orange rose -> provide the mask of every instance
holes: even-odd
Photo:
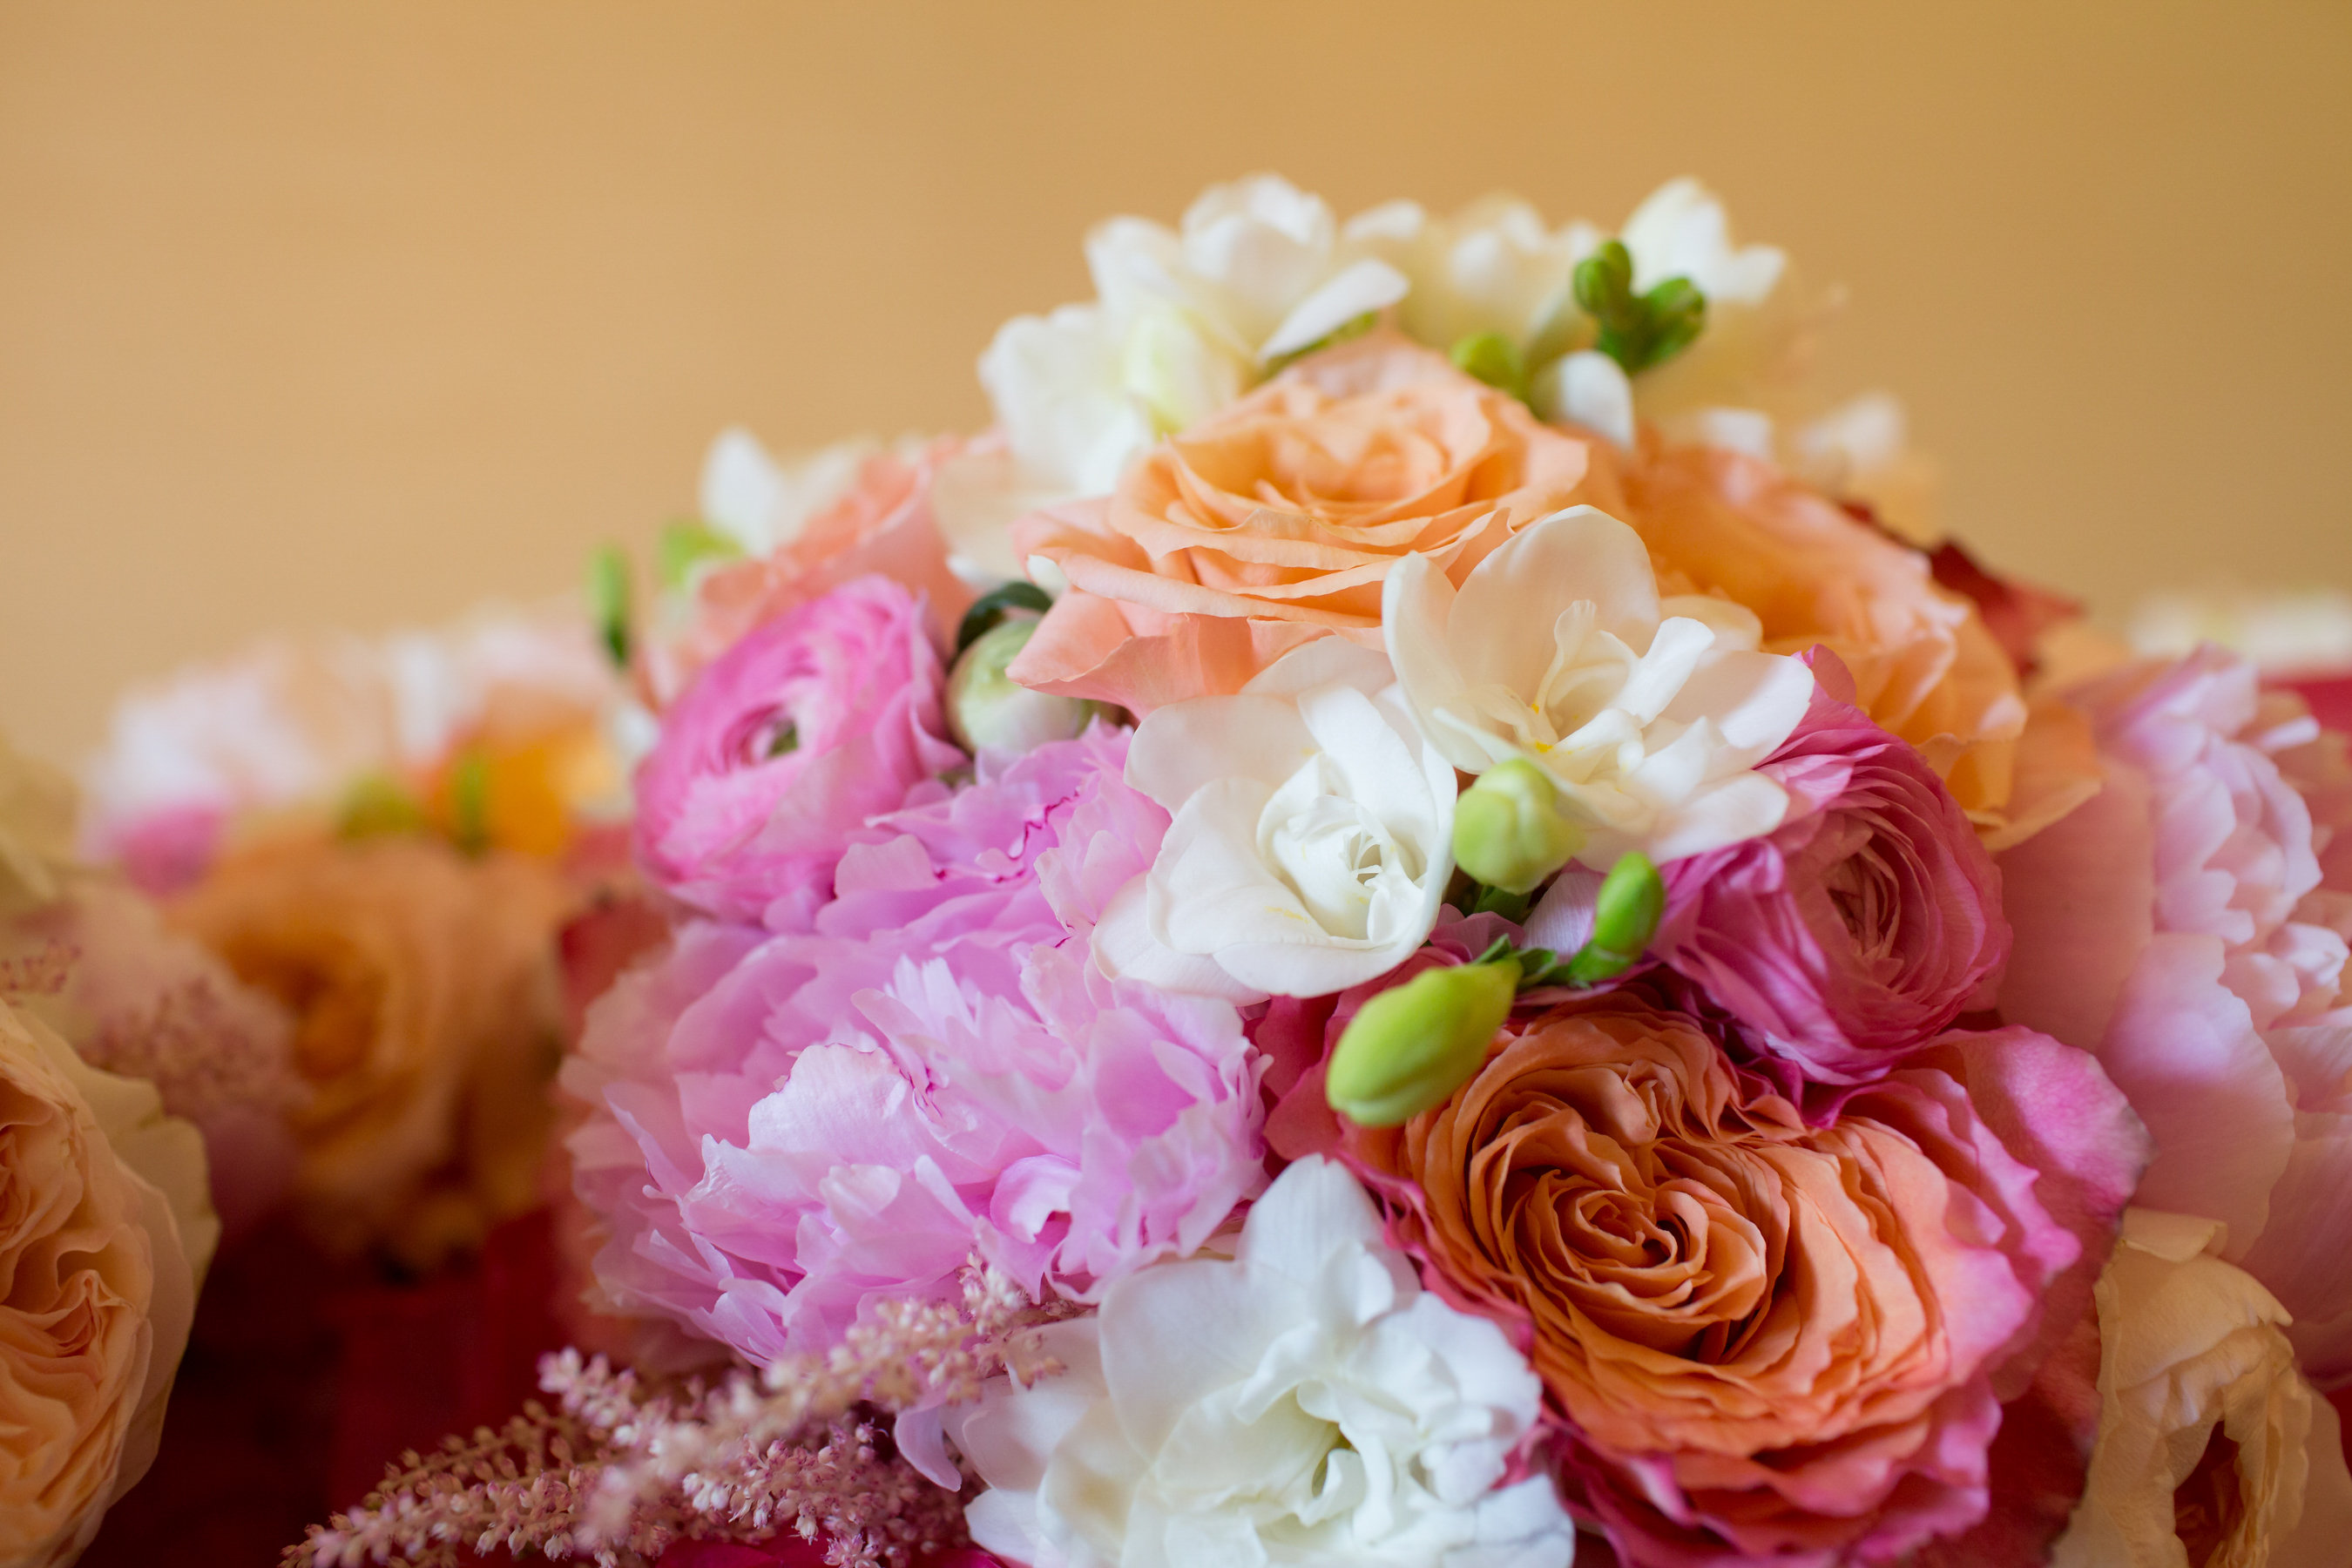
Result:
[[[294,1066],[312,1092],[290,1120],[300,1152],[296,1205],[323,1243],[347,1252],[379,1244],[411,1265],[426,1266],[536,1202],[536,1173],[552,1112],[547,1092],[560,1048],[561,1005],[552,937],[567,901],[557,875],[541,862],[500,852],[472,861],[436,839],[389,837],[352,843],[307,839],[277,843],[230,858],[170,910],[173,921],[219,953],[244,982],[278,996],[295,1015]]]
[[[1739,1073],[1694,1020],[1621,994],[1564,1005],[1502,1037],[1478,1075],[1444,1104],[1386,1133],[1350,1129],[1347,1151],[1397,1206],[1396,1233],[1453,1298],[1525,1331],[1532,1362],[1568,1426],[1564,1479],[1606,1524],[1628,1562],[1698,1561],[1657,1551],[1658,1542],[1711,1536],[1727,1552],[1878,1562],[1974,1522],[1987,1505],[1985,1451],[2000,1419],[1992,1384],[2032,1332],[2045,1291],[2082,1248],[2037,1198],[2037,1173],[1989,1131],[2011,1108],[1978,1113],[1976,1076],[2059,1079],[2108,1125],[2128,1116],[2089,1058],[2022,1030],[1971,1037],[1850,1097],[1831,1120],[1812,1123],[1760,1079]],[[2128,1172],[2104,1188],[2109,1222],[2131,1185]]]
[[[2053,706],[2029,711],[2015,668],[1970,602],[1934,583],[1925,555],[1857,520],[1827,498],[1757,458],[1719,447],[1662,446],[1652,437],[1633,454],[1613,454],[1601,487],[1623,498],[1594,500],[1633,524],[1650,548],[1664,593],[1711,592],[1758,614],[1768,651],[1794,654],[1820,643],[1838,654],[1854,676],[1860,705],[1874,721],[1918,748],[1994,848],[2017,841],[2070,810],[2097,788],[2087,731]]]
[[[1050,510],[1015,526],[1020,554],[1051,560],[1070,584],[1010,670],[1013,679],[1042,690],[1117,703],[1139,711],[1195,696],[1231,693],[1286,651],[1330,632],[1380,647],[1381,584],[1391,565],[1410,552],[1431,555],[1455,583],[1516,530],[1571,502],[1588,469],[1588,443],[1539,424],[1517,400],[1460,374],[1440,357],[1390,334],[1377,334],[1305,360],[1230,409],[1161,444],[1139,462],[1110,498]]]

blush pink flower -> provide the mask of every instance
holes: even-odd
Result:
[[[2103,791],[2078,811],[2000,858],[2016,945],[1999,998],[2003,1016],[2095,1051],[2153,1133],[2158,1152],[2137,1203],[2222,1221],[2229,1227],[2223,1256],[2265,1285],[2294,1317],[2289,1333],[2313,1378],[2326,1386],[2352,1371],[2352,998],[2342,991],[2352,904],[2337,852],[2352,814],[2340,737],[2323,735],[2294,697],[2261,692],[2252,665],[2211,647],[2176,660],[2132,664],[2064,694],[2095,728],[2104,772]]]
[[[1990,1448],[2006,1401],[2024,1395],[2042,1358],[2077,1319],[2140,1165],[2138,1135],[2119,1096],[2087,1056],[2023,1030],[1947,1037],[1876,1083],[1806,1112],[1731,1063],[1696,1020],[1623,992],[1565,1004],[1504,1032],[1481,1072],[1444,1104],[1392,1131],[1349,1130],[1342,1152],[1391,1204],[1393,1231],[1448,1300],[1494,1318],[1520,1337],[1560,1416],[1559,1475],[1570,1498],[1606,1529],[1622,1562],[1663,1567],[1895,1563],[1934,1538],[1970,1530],[1989,1510]]]
[[[572,1141],[578,1190],[610,1234],[595,1268],[603,1289],[623,1310],[667,1317],[761,1363],[832,1346],[871,1301],[949,1294],[974,1247],[1028,1287],[1083,1299],[1152,1258],[1190,1252],[1264,1183],[1256,1064],[1230,1005],[1109,980],[1088,964],[1082,931],[1117,888],[1148,865],[1168,819],[1120,781],[1126,736],[1099,729],[1006,763],[984,758],[977,783],[951,794],[940,786],[862,831],[807,931],[776,936],[742,926],[690,921],[666,960],[626,975],[595,1008],[565,1083],[595,1110]]]
[[[1654,949],[1707,1001],[1738,1019],[1749,1042],[1819,1081],[1851,1083],[1875,1077],[1948,1027],[2008,955],[2011,930],[2001,912],[2000,877],[1959,806],[1916,749],[1888,733],[1852,704],[1853,686],[1834,657],[1818,648],[1811,657],[1817,679],[1811,707],[1793,735],[1758,770],[1784,786],[1791,803],[1790,818],[1772,833],[1667,867],[1668,906]]]
[[[869,817],[898,809],[916,784],[963,761],[947,735],[940,705],[944,674],[926,626],[924,602],[891,579],[866,575],[792,608],[746,636],[702,673],[663,717],[661,735],[636,775],[638,857],[654,881],[688,904],[725,919],[792,921],[821,901],[852,833]]]

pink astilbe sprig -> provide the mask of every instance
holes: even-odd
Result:
[[[555,1409],[533,1403],[501,1428],[448,1439],[432,1456],[405,1455],[373,1494],[286,1552],[284,1568],[350,1568],[362,1563],[407,1563],[418,1568],[454,1568],[461,1548],[579,1559],[614,1568],[649,1563],[677,1539],[765,1540],[786,1531],[824,1543],[835,1568],[908,1568],[918,1557],[964,1542],[961,1493],[934,1484],[891,1449],[867,1415],[975,1398],[983,1381],[1008,1369],[1029,1380],[1055,1370],[1028,1331],[1076,1310],[1062,1304],[1034,1305],[1010,1277],[976,1262],[965,1274],[961,1303],[892,1301],[825,1355],[790,1358],[760,1373],[740,1366],[709,1386],[698,1380],[651,1387],[635,1373],[568,1349],[541,1359],[541,1381]]]

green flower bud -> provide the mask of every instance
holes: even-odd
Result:
[[[1032,617],[1006,619],[977,637],[958,658],[949,679],[947,696],[950,724],[957,741],[971,752],[987,748],[1023,753],[1048,742],[1076,737],[1098,710],[1094,703],[1034,691],[1009,679],[1005,669],[1033,636],[1039,623]]]
[[[1496,1034],[1507,1017],[1517,990],[1520,970],[1515,958],[1430,970],[1369,1000],[1346,1028],[1327,1068],[1326,1095],[1333,1109],[1367,1128],[1394,1126],[1443,1101],[1479,1069]]]
[[[1640,851],[1631,851],[1619,858],[1598,890],[1592,935],[1568,963],[1566,978],[1573,984],[1591,984],[1622,973],[1641,958],[1655,931],[1664,907],[1664,889],[1654,865]]]
[[[469,856],[479,857],[490,847],[490,807],[491,771],[489,755],[479,749],[467,749],[455,760],[449,776],[451,812],[450,837],[458,849]]]
[[[1496,332],[1487,331],[1464,337],[1454,344],[1449,355],[1457,368],[1481,382],[1525,400],[1527,394],[1527,368],[1519,350],[1507,339]]]
[[[1031,582],[1017,580],[1005,583],[975,600],[967,609],[959,625],[954,651],[959,658],[980,637],[1003,623],[1016,611],[1030,611],[1041,616],[1052,608],[1053,600],[1043,588]]]
[[[684,586],[696,566],[704,562],[737,558],[743,552],[740,543],[701,521],[690,518],[675,520],[664,526],[656,541],[656,571],[662,586],[674,591]]]
[[[631,651],[631,591],[627,556],[619,545],[607,545],[592,553],[588,563],[586,590],[590,611],[604,647],[615,665],[626,668]]]
[[[1586,835],[1559,811],[1557,788],[1541,766],[1517,757],[1490,769],[1473,783],[1458,798],[1453,842],[1456,863],[1477,881],[1513,894],[1526,894],[1565,864],[1581,847]]]
[[[397,779],[386,773],[373,771],[357,778],[346,792],[337,813],[336,830],[346,840],[422,833],[428,825],[425,810],[413,794]]]

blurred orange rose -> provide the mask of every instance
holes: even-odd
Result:
[[[1392,334],[1379,334],[1309,357],[1226,411],[1158,446],[1132,468],[1112,497],[1049,510],[1016,525],[1019,553],[1050,560],[1070,584],[1010,670],[1013,679],[1034,689],[1145,710],[1196,696],[1231,693],[1286,651],[1332,631],[1379,647],[1382,582],[1392,563],[1411,552],[1431,555],[1455,583],[1516,530],[1570,502],[1588,470],[1588,443],[1539,424],[1522,404]]]
[[[541,861],[497,851],[475,860],[430,837],[394,837],[352,842],[305,837],[257,847],[222,862],[204,884],[172,906],[172,921],[221,954],[242,980],[279,998],[295,1015],[294,1065],[312,1093],[290,1118],[301,1154],[295,1203],[322,1243],[346,1252],[378,1245],[411,1266],[428,1267],[536,1201],[535,1177],[552,1113],[547,1091],[561,1048],[561,993],[552,941],[568,902],[560,877]]]
[[[1793,654],[1820,643],[1836,652],[1854,677],[1861,707],[1880,725],[1918,748],[1994,848],[2016,841],[2063,815],[2096,790],[2097,775],[2087,731],[2054,705],[2029,710],[2015,667],[1970,601],[1935,584],[1927,556],[1851,516],[1836,503],[1756,458],[1719,447],[1663,445],[1648,437],[1634,453],[1609,453],[1598,486],[1623,499],[1592,499],[1633,524],[1649,546],[1664,593],[1713,593],[1748,607],[1761,619],[1767,651]]]
[[[167,1398],[193,1319],[194,1298],[218,1232],[205,1198],[203,1146],[193,1127],[163,1117],[152,1086],[91,1070],[47,1026],[0,1001],[0,1563],[20,1568],[70,1563],[95,1532],[107,1507],[142,1477],[153,1457]]]

